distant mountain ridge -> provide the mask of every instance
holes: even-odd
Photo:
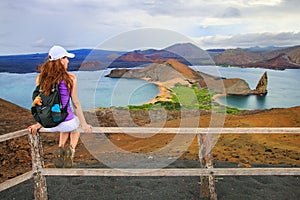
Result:
[[[273,69],[300,69],[300,46],[287,47],[287,48],[269,46],[264,48],[259,47],[255,47],[243,49],[239,48],[233,49],[215,49],[203,50],[191,43],[178,43],[163,49],[158,50],[154,49],[136,50],[128,52],[91,49],[82,49],[69,51],[76,54],[75,58],[72,59],[69,65],[69,71],[86,70],[97,70],[109,68],[124,68],[143,67],[146,65],[153,63],[162,63],[170,59],[175,59],[180,62],[187,65],[216,65],[225,66],[248,67],[266,68]],[[41,54],[15,55],[5,56],[0,56],[0,72],[21,73],[26,73],[35,72],[38,66],[44,62],[48,56],[45,52]]]
[[[124,52],[93,49],[79,49],[77,50],[71,50],[68,52],[74,53],[76,56],[70,60],[68,71],[89,70],[97,70],[106,68],[113,60],[115,58],[109,56],[116,55],[116,58]],[[38,53],[36,54],[14,55],[0,56],[0,72],[19,73],[29,73],[36,72],[39,65],[45,62],[47,58],[48,53]]]
[[[211,49],[205,51],[190,43],[183,43],[181,44],[175,44],[162,50],[149,50],[129,52],[116,59],[116,61],[123,62],[147,63],[148,64],[152,62],[157,63],[164,62],[169,59],[175,59],[184,64],[189,65],[218,65],[225,66],[250,67],[276,69],[281,69],[300,68],[300,46],[288,47],[287,48],[270,46],[271,47],[255,47],[244,49],[239,48],[235,49]]]
[[[284,48],[272,51],[262,52],[251,52],[241,49],[228,49],[218,55],[214,59],[216,65],[227,65],[241,67],[255,67],[259,68],[280,69],[287,69],[300,68],[300,46],[296,46],[292,47]]]
[[[268,46],[264,47],[257,46],[253,46],[255,47],[244,48],[244,50],[251,52],[257,53],[260,52],[267,52],[283,49],[287,47]]]

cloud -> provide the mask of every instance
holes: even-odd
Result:
[[[282,0],[267,0],[269,1],[263,0],[247,0],[249,1],[245,1],[243,2],[247,2],[248,5],[253,6],[262,6],[260,5],[269,6],[275,6],[280,4],[284,1]]]
[[[120,33],[137,29],[150,28],[157,28],[175,31],[203,42],[206,46],[210,44],[215,46],[220,44],[235,46],[251,44],[250,39],[256,40],[251,43],[265,43],[264,34],[269,33],[274,35],[269,35],[278,45],[279,32],[286,36],[281,45],[291,45],[291,39],[295,43],[295,34],[286,34],[300,32],[300,28],[297,24],[300,17],[299,9],[300,5],[299,0],[226,0],[213,0],[209,1],[199,0],[191,0],[187,1],[181,0],[147,0],[143,1],[137,0],[49,0],[45,1],[35,0],[15,0],[13,1],[0,1],[0,44],[7,44],[0,49],[0,54],[18,52],[41,52],[49,44],[56,43],[73,48],[92,47]],[[264,39],[261,41],[255,39]]]
[[[241,16],[240,10],[236,8],[232,7],[228,7],[228,9],[227,7],[223,13],[222,13],[221,17],[224,18],[239,17]]]
[[[183,35],[177,32],[172,31],[164,29],[144,28],[146,29],[139,29],[125,32],[109,39],[103,43],[96,47],[100,49],[113,50],[117,50],[128,51],[140,49],[150,49],[148,48],[160,49],[165,48],[172,45],[176,43],[184,43],[193,42],[190,38]]]
[[[205,48],[209,47],[218,48],[233,48],[240,47],[265,46],[292,46],[299,45],[298,41],[300,41],[300,32],[293,32],[271,33],[268,32],[264,33],[260,33],[242,34],[231,36],[209,36],[197,38],[193,39],[198,42],[200,46],[200,47]]]

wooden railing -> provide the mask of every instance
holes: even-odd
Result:
[[[68,169],[44,168],[43,157],[42,159],[43,151],[42,144],[40,140],[40,135],[39,133],[35,135],[29,134],[27,130],[21,130],[0,136],[0,142],[23,136],[28,135],[29,141],[31,147],[32,165],[32,170],[24,174],[8,180],[0,184],[0,192],[32,178],[34,179],[34,195],[35,199],[48,199],[47,190],[47,186],[45,176],[201,176],[200,197],[208,197],[211,199],[217,199],[217,196],[215,186],[215,176],[249,176],[258,175],[262,176],[271,175],[300,175],[300,168],[213,168],[211,156],[210,154],[203,156],[200,151],[204,148],[199,148],[199,154],[200,168],[187,168],[181,169],[177,168],[173,169],[172,168],[151,170],[147,169],[128,169],[124,170],[116,169],[108,169],[74,168]],[[175,134],[194,134],[198,135],[198,139],[199,147],[202,147],[207,143],[207,136],[211,134],[300,134],[300,128],[154,128],[132,127],[93,127],[93,133],[103,133],[107,134],[112,133],[135,133],[152,134],[156,133]],[[43,128],[40,132],[44,132]]]

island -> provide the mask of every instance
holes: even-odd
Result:
[[[175,59],[168,59],[166,62],[149,64],[149,65],[143,68],[123,69],[115,69],[110,72],[106,77],[115,78],[133,78],[145,80],[157,85],[160,90],[160,94],[150,103],[154,103],[158,101],[167,101],[170,97],[171,93],[171,89],[177,84],[186,85],[190,87],[195,86],[199,89],[205,88],[216,93],[215,97],[227,95],[258,95],[262,96],[267,94],[267,73],[265,72],[262,76],[257,85],[255,89],[251,89],[246,81],[242,79],[238,78],[226,78],[214,76],[205,73],[199,72],[194,70],[188,66],[180,62]]]

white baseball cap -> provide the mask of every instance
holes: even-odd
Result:
[[[75,54],[67,52],[63,47],[59,46],[53,46],[49,51],[48,56],[49,54],[49,60],[52,61],[57,60],[66,56],[66,57],[73,58],[75,57]]]

